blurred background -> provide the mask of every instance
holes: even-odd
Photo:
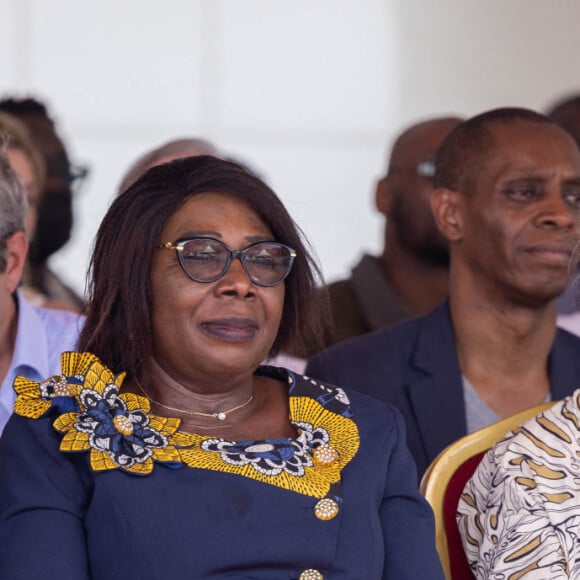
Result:
[[[382,219],[374,210],[374,182],[383,174],[392,139],[403,127],[422,118],[442,114],[472,115],[496,106],[519,105],[543,111],[556,100],[580,89],[580,3],[570,0],[289,0],[0,0],[0,96],[35,96],[47,104],[74,162],[90,166],[89,178],[75,195],[73,238],[51,260],[51,266],[71,286],[82,294],[91,241],[126,169],[140,154],[170,139],[188,136],[205,137],[227,154],[249,165],[275,189],[313,245],[328,282],[347,274],[364,250],[376,251],[381,247]]]

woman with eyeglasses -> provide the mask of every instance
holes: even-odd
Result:
[[[285,580],[443,578],[434,546],[432,513],[418,493],[413,463],[406,446],[400,414],[363,396],[274,367],[260,366],[265,357],[311,343],[321,334],[321,313],[315,268],[297,228],[279,199],[263,182],[234,163],[202,155],[154,167],[114,201],[99,230],[91,264],[91,298],[78,352],[62,354],[62,373],[39,384],[20,376],[15,382],[15,413],[0,443],[0,578],[13,580],[43,577],[63,580],[227,578]]]

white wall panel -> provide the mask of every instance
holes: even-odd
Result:
[[[333,133],[342,128],[358,131],[376,131],[388,116],[387,87],[394,82],[395,62],[388,32],[387,4],[377,1],[323,0],[315,2],[300,0],[289,2],[285,0],[225,0],[220,3],[220,34],[219,65],[221,73],[221,122],[224,127],[243,128],[263,127],[273,131],[277,129],[307,134],[311,131],[327,130]]]
[[[499,106],[516,105],[542,109],[557,96],[572,89],[580,90],[580,3],[569,0],[546,1],[542,0],[493,0],[485,2],[478,0],[445,0],[438,2],[423,0],[393,0],[393,5],[402,57],[400,90],[404,96],[403,118],[409,119],[433,110],[456,110],[468,115]]]
[[[80,2],[73,0],[35,0],[32,5],[31,89],[53,97],[55,107],[64,114],[71,125],[105,133],[107,123],[128,130],[133,126],[189,123],[201,117],[200,95],[204,89],[201,76],[203,49],[201,30],[203,26],[200,2],[189,0],[167,0],[162,3],[149,0],[105,0],[97,2]]]

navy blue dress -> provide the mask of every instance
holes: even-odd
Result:
[[[398,412],[361,395],[271,367],[261,367],[257,372],[288,383],[291,420],[299,436],[295,439],[235,442],[179,432],[179,420],[152,415],[146,398],[120,392],[123,376],[115,376],[92,355],[63,354],[63,375],[38,384],[21,378],[15,384],[18,395],[14,413],[0,442],[0,580],[15,580],[41,577],[62,580],[244,579],[267,580],[443,579],[435,548],[432,512],[417,490],[415,467],[405,443],[405,428]]]

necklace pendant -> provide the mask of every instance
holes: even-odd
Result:
[[[223,421],[226,419],[226,413],[222,412],[218,412],[220,413],[215,413],[214,415],[218,420]]]

